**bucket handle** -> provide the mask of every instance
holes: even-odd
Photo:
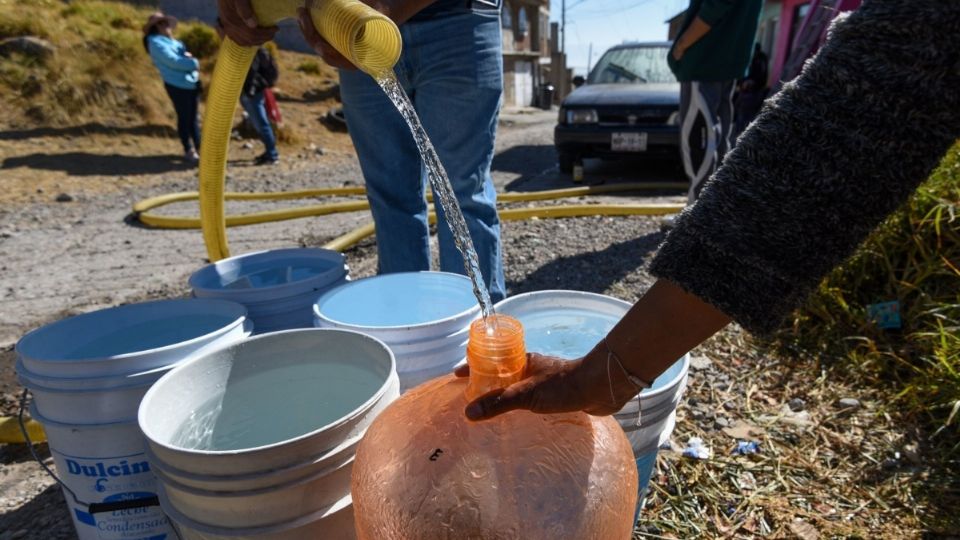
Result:
[[[70,495],[76,505],[87,508],[88,514],[94,514],[154,506],[160,505],[158,496],[148,497],[137,499],[104,503],[87,503],[80,500],[72,489],[64,482],[45,464],[36,451],[25,424],[24,415],[30,390],[25,387],[19,402],[18,421],[19,426],[30,453],[34,459],[49,476],[59,484],[64,491]],[[179,539],[183,539],[176,527],[171,527]]]

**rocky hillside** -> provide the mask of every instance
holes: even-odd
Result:
[[[119,2],[83,0],[0,0],[0,130],[89,125],[128,127],[144,125],[173,126],[173,112],[158,75],[142,45],[142,25],[152,9]],[[292,104],[307,104],[324,109],[316,112],[321,115],[338,100],[335,71],[314,56],[284,52],[278,52],[281,74],[278,90],[281,99]],[[201,61],[204,81],[208,83],[220,41],[213,29],[199,22],[181,21],[175,33]],[[281,136],[297,139],[294,126]]]

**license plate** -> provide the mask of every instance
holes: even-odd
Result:
[[[611,140],[611,147],[612,151],[634,152],[641,152],[646,151],[648,135],[645,131],[638,133],[612,133]]]

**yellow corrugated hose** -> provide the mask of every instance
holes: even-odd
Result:
[[[505,221],[541,218],[581,217],[591,216],[662,215],[680,212],[685,205],[651,205],[630,204],[612,205],[565,205],[529,208],[519,208],[503,209],[498,211],[499,218]],[[365,238],[375,234],[375,227],[373,223],[368,223],[328,242],[322,248],[340,251],[344,251]],[[436,223],[436,214],[432,209],[428,215],[430,224]]]
[[[203,125],[199,172],[199,190],[200,222],[209,259],[215,261],[229,256],[226,227],[224,183],[227,152],[235,108],[241,92],[244,80],[256,51],[256,47],[242,47],[227,37],[221,45],[209,90]],[[400,55],[402,45],[399,30],[390,19],[358,0],[326,0],[311,3],[310,14],[318,32],[342,54],[365,72],[376,75],[392,68]],[[282,19],[296,16],[296,7],[303,5],[301,0],[254,0],[253,7],[259,22],[266,26],[274,25]]]
[[[199,169],[199,181],[200,219],[209,261],[216,261],[230,256],[227,241],[223,194],[227,152],[235,108],[241,92],[243,83],[256,51],[255,47],[242,47],[227,37],[221,44],[208,95],[203,125]]]
[[[687,189],[687,184],[680,182],[645,182],[590,186],[522,193],[510,192],[498,194],[498,202],[527,202],[642,190]],[[370,208],[366,200],[331,203],[294,208],[226,216],[225,227],[237,226],[364,210]],[[178,229],[201,228],[201,220],[195,217],[151,214],[151,210],[170,204],[198,199],[198,192],[184,192],[157,196],[143,200],[133,205],[133,212],[140,222],[151,227]],[[222,194],[226,200],[286,200],[327,196],[361,195],[365,193],[364,187],[339,187],[269,193],[250,193],[228,192]],[[590,205],[598,209],[612,207],[611,215],[623,215],[619,209],[621,205]],[[631,205],[624,208],[639,208],[639,205]],[[656,212],[659,206],[650,206]]]

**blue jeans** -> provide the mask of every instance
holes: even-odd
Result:
[[[260,136],[261,140],[265,146],[266,153],[270,158],[274,160],[278,159],[278,153],[276,147],[276,140],[266,112],[264,93],[260,91],[252,95],[242,93],[240,99],[241,105],[248,114],[251,121]]]
[[[200,140],[200,131],[198,125],[198,113],[199,89],[182,89],[165,83],[165,88],[174,106],[177,116],[177,131],[185,153],[194,150],[199,150]]]
[[[431,19],[410,21],[400,26],[404,51],[394,70],[400,83],[410,97],[450,179],[477,252],[483,278],[494,303],[505,296],[499,221],[496,209],[496,194],[490,173],[502,86],[501,28],[498,12],[476,12],[463,8]],[[376,228],[380,273],[430,270],[429,233],[425,195],[427,176],[410,130],[388,97],[370,76],[359,71],[340,70],[341,92],[348,129],[357,151]],[[463,258],[457,250],[441,209],[437,204],[440,265],[442,271],[465,274]]]

